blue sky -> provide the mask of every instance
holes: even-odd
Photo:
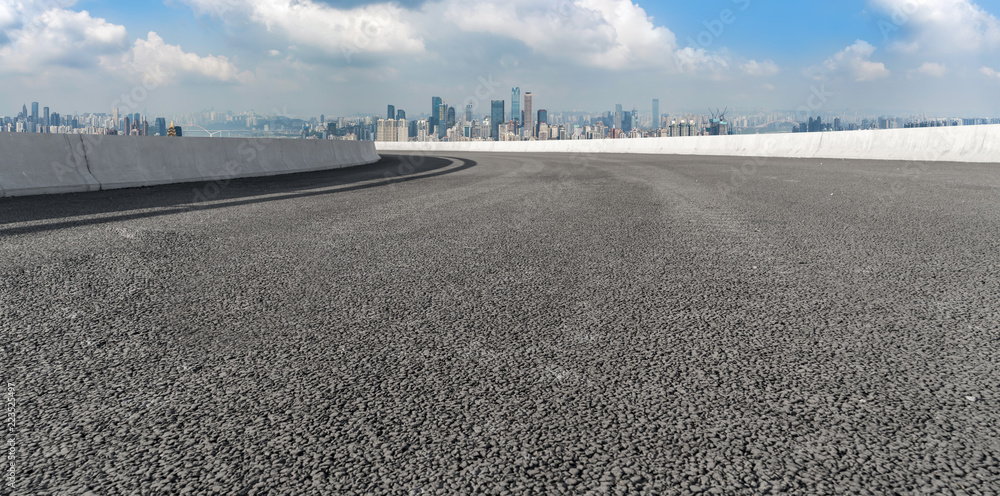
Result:
[[[651,98],[659,98],[664,112],[704,109],[709,106],[754,107],[795,110],[809,103],[817,91],[829,96],[814,111],[926,112],[933,115],[1000,116],[1000,0],[860,0],[840,2],[751,0],[677,1],[583,0],[453,0],[380,2],[316,0],[0,0],[0,115],[14,114],[24,102],[37,101],[63,112],[107,111],[113,106],[154,113],[195,111],[212,108],[298,115],[380,113],[389,102],[413,115],[428,111],[431,96],[440,96],[457,106],[472,102],[480,113],[488,113],[490,99],[508,99],[511,85],[533,93],[538,109],[602,111],[618,103],[646,110]]]

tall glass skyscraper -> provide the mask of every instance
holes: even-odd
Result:
[[[447,133],[447,121],[448,105],[444,103],[441,103],[438,108],[437,118],[438,132],[438,138],[444,138]]]
[[[502,100],[491,100],[491,119],[490,123],[492,135],[492,139],[495,141],[499,141],[499,130],[500,124],[504,121],[505,111],[505,102]]]
[[[659,99],[652,99],[652,124],[651,129],[660,129],[660,118],[659,103]]]
[[[511,120],[517,121],[520,125],[522,120],[521,115],[521,91],[519,87],[512,87],[512,98],[511,96],[512,103],[511,110],[512,108]]]
[[[526,132],[525,135],[530,138],[534,136],[534,125],[532,111],[533,99],[531,91],[524,94],[524,127]]]
[[[442,104],[442,100],[441,97],[436,97],[432,97],[432,106],[430,114],[430,119],[428,123],[432,131],[434,126],[438,125],[438,120],[439,110]]]
[[[165,118],[159,117],[161,118],[156,118],[154,122],[155,134],[158,136],[167,136],[167,127],[166,123]]]

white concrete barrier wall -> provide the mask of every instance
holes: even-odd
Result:
[[[942,161],[996,163],[1000,162],[1000,125],[969,126],[811,133],[770,134],[663,138],[497,142],[376,142],[376,150],[382,152],[424,151],[429,152],[468,151],[477,152],[523,152],[624,153],[723,156],[896,160],[913,161]]]
[[[78,136],[69,135],[20,134],[0,133],[0,196],[24,195],[91,191],[99,189],[100,185],[88,169],[83,152],[83,145]]]
[[[260,139],[251,138],[139,137],[10,133],[0,133],[0,197],[85,191],[282,174],[340,168],[377,162],[380,158],[372,142],[328,140]]]

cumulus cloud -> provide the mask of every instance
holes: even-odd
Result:
[[[686,47],[676,51],[674,55],[677,67],[682,73],[692,74],[702,72],[710,73],[717,78],[721,77],[721,73],[729,68],[729,62],[723,57],[717,54],[710,52],[703,48],[696,49],[691,47]]]
[[[969,0],[870,0],[871,4],[887,17],[879,22],[879,27],[887,40],[899,36],[907,36],[906,40],[897,40],[892,46],[896,49],[910,54],[917,50],[939,52],[968,52],[1000,47],[1000,21],[973,1]]]
[[[770,60],[766,60],[762,62],[759,62],[755,60],[751,60],[741,66],[744,73],[753,76],[769,76],[777,74],[780,70],[774,62]]]
[[[328,52],[341,54],[349,59],[353,54],[364,53],[414,54],[425,52],[424,40],[416,34],[416,29],[409,23],[402,19],[404,12],[399,6],[390,3],[369,5],[350,9],[338,9],[323,3],[310,0],[182,0],[199,13],[213,16],[226,20],[249,20],[283,36],[291,42],[322,49]]]
[[[988,67],[984,66],[979,70],[982,74],[991,79],[995,79],[1000,81],[1000,71],[995,70]]]
[[[930,62],[926,62],[916,69],[916,73],[931,77],[940,78],[947,74],[947,69],[945,65],[938,63]]]
[[[442,3],[444,19],[463,31],[485,33],[517,39],[536,52],[559,57],[568,57],[584,65],[608,69],[663,67],[670,65],[670,56],[676,46],[676,36],[665,27],[655,25],[644,9],[629,0],[506,0],[446,0]]]
[[[871,57],[876,48],[868,42],[858,39],[854,44],[837,53],[820,65],[811,67],[806,70],[806,74],[816,79],[822,79],[844,77],[860,82],[867,81],[888,77],[890,72],[883,63],[872,61]]]
[[[17,4],[10,0],[0,0],[0,30],[5,30],[12,27],[17,23],[19,15],[17,8]]]
[[[133,73],[150,77],[158,83],[168,83],[186,79],[235,83],[251,82],[254,78],[252,73],[239,70],[226,56],[201,56],[183,51],[180,46],[167,44],[156,32],[149,32],[146,39],[137,39],[131,49],[121,57],[119,66],[107,61],[104,65],[110,69],[122,68]]]
[[[77,12],[56,8],[40,12],[29,2],[6,2],[3,6],[3,17],[0,21],[6,23],[4,34],[8,41],[0,46],[0,72],[21,73],[27,74],[44,70],[52,66],[86,68],[97,64],[100,56],[124,50],[128,43],[127,33],[124,26],[113,24],[102,18],[94,18],[86,11]]]

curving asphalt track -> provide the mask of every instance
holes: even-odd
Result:
[[[346,170],[214,183],[0,200],[0,372],[16,398],[16,494],[626,494],[886,494],[997,494],[1000,481],[1000,168],[987,164],[548,154],[465,154],[459,157],[387,157],[378,164]]]

